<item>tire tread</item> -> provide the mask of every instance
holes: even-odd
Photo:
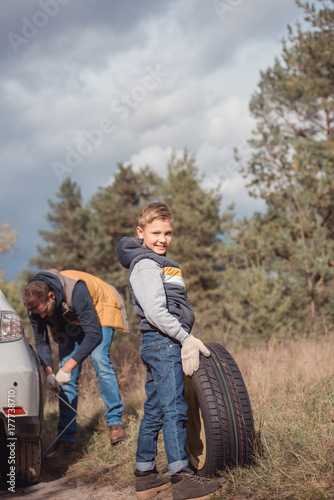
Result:
[[[221,345],[217,343],[205,343],[206,347],[210,350],[212,356],[208,357],[201,355],[200,366],[192,377],[193,386],[196,393],[204,422],[207,448],[204,466],[199,471],[191,464],[196,473],[200,475],[213,475],[219,470],[238,464],[243,465],[249,463],[252,459],[255,432],[251,406],[246,386],[238,366],[229,352]]]

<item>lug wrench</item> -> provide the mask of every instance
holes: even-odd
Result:
[[[68,424],[57,436],[54,440],[49,446],[44,453],[44,457],[48,451],[67,429],[77,417],[77,411],[55,391],[52,392],[57,396],[57,398],[69,407],[75,414],[71,421]],[[85,417],[92,420],[94,420],[90,417]]]

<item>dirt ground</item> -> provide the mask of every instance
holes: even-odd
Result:
[[[38,484],[23,488],[17,488],[15,493],[8,491],[0,490],[0,499],[4,499],[44,500],[121,500],[136,499],[135,490],[134,486],[119,491],[111,486],[99,486],[95,484],[92,486],[71,482],[65,478],[55,478],[43,473],[41,479]],[[172,490],[171,485],[167,489],[152,498],[152,500],[172,500]],[[221,479],[222,489],[224,483]]]
[[[7,491],[4,490],[0,491],[0,499],[4,499],[46,500],[119,500],[136,499],[134,487],[129,487],[121,491],[115,489],[111,486],[104,486],[100,487],[96,484],[91,486],[70,482],[65,478],[55,478],[43,473],[41,480],[38,484],[23,488],[17,488],[15,492]],[[154,500],[172,500],[172,494],[171,487],[160,494],[155,496]]]

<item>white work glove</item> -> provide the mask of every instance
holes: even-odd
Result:
[[[206,357],[210,356],[210,352],[205,346],[202,341],[191,335],[186,337],[182,344],[181,354],[182,364],[184,374],[190,376],[199,368],[200,356],[200,352]]]
[[[57,394],[60,390],[60,386],[58,382],[54,373],[51,373],[46,376],[46,382],[48,389],[52,391],[53,392],[57,392]]]
[[[71,377],[71,372],[67,372],[60,368],[56,375],[56,380],[60,386],[60,387],[66,384],[70,381]]]

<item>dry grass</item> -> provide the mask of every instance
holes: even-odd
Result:
[[[245,379],[252,405],[257,436],[257,450],[254,464],[247,468],[237,468],[221,473],[227,480],[223,498],[228,500],[249,498],[256,499],[294,499],[307,500],[334,499],[334,440],[333,377],[334,367],[333,363],[334,339],[329,337],[316,340],[304,339],[282,343],[272,341],[268,345],[247,350],[240,350],[230,345],[226,346],[235,359]],[[111,448],[108,439],[108,433],[103,416],[104,410],[95,379],[91,374],[91,368],[87,362],[83,375],[79,401],[78,438],[80,447],[72,462],[67,462],[61,470],[69,478],[84,482],[98,482],[102,484],[112,484],[121,488],[133,483],[136,443],[144,398],[144,372],[136,358],[132,358],[117,368],[125,410],[124,419],[128,440]],[[47,431],[44,447],[51,439],[55,431],[57,413],[55,403],[51,401],[46,405]],[[158,467],[164,472],[167,468],[162,439],[159,444]]]
[[[249,498],[264,499],[334,499],[334,425],[333,390],[334,377],[333,351],[334,345],[333,337],[315,340],[306,339],[284,344],[273,341],[266,346],[233,354],[245,379],[252,404],[258,441],[258,447],[254,465],[246,469],[238,468],[227,472],[223,475],[228,479],[229,485],[224,494],[225,499]]]

